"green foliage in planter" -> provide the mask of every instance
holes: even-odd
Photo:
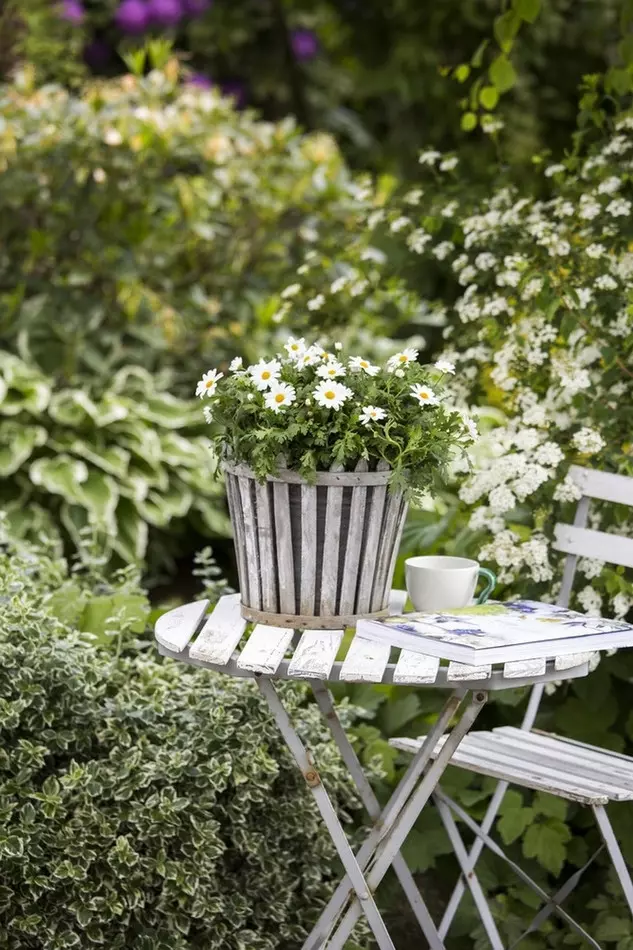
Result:
[[[7,353],[0,354],[0,502],[16,535],[32,535],[40,531],[54,535],[60,526],[77,547],[83,528],[90,528],[100,538],[105,549],[127,562],[142,561],[147,550],[148,530],[177,532],[188,519],[203,533],[229,535],[228,520],[223,508],[221,486],[213,479],[214,465],[210,441],[200,434],[196,406],[157,389],[154,378],[142,367],[127,367],[114,374],[107,389],[93,397],[84,388],[64,387],[15,356]]]
[[[0,343],[15,351],[27,349],[38,366],[67,385],[89,376],[92,386],[105,388],[114,369],[131,363],[171,372],[170,385],[176,394],[191,394],[191,379],[238,351],[250,362],[267,344],[284,314],[275,295],[291,282],[309,254],[361,264],[367,281],[346,321],[349,327],[383,328],[386,318],[394,328],[410,315],[410,300],[391,283],[387,295],[383,288],[391,273],[388,260],[362,264],[361,256],[370,238],[361,228],[367,214],[383,197],[371,188],[359,186],[346,168],[334,141],[327,135],[303,136],[290,119],[273,125],[236,110],[215,92],[181,85],[177,62],[146,76],[92,84],[76,96],[56,87],[33,88],[26,69],[12,86],[0,87],[0,202],[4,210],[0,223]],[[306,312],[301,318],[314,332],[339,316]]]
[[[96,947],[148,950],[293,950],[302,942],[310,921],[328,894],[335,855],[315,808],[254,685],[157,659],[152,647],[125,651],[118,659],[59,618],[59,604],[50,602],[59,587],[72,581],[65,565],[31,549],[0,548],[0,597],[2,604],[0,684],[0,800],[3,818],[0,836],[0,946],[5,950],[55,950]],[[285,689],[286,700],[343,809],[355,809],[355,801],[316,707],[306,707],[304,689]],[[120,615],[118,632],[127,633],[134,623]]]

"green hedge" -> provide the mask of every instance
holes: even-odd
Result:
[[[309,796],[254,685],[159,660],[152,646],[133,645],[128,634],[139,626],[138,600],[130,613],[130,578],[111,611],[128,643],[118,660],[60,618],[81,589],[87,604],[104,596],[102,590],[91,591],[90,578],[70,577],[65,564],[35,551],[0,549],[0,658],[0,947],[10,950],[55,950],[96,947],[148,950],[293,950],[303,941],[309,923],[327,897],[333,872],[333,851]],[[353,811],[356,804],[315,706],[306,707],[303,689],[285,689],[285,699],[344,809]],[[90,627],[90,612],[83,609],[84,626]]]

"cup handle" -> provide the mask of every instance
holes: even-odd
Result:
[[[480,577],[486,578],[487,583],[483,590],[477,599],[477,604],[481,605],[485,604],[497,583],[497,577],[493,572],[486,568],[480,567],[478,572]]]

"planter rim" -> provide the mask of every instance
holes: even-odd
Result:
[[[391,474],[391,468],[384,471],[343,471],[339,472],[329,471],[318,471],[314,481],[309,482],[296,471],[282,468],[276,475],[266,475],[266,482],[324,486],[332,486],[351,487],[359,485],[366,486],[380,486],[388,484]],[[249,466],[243,463],[235,464],[224,461],[223,466],[225,471],[237,476],[256,478],[255,474]]]

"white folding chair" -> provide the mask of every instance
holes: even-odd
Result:
[[[585,870],[606,846],[633,917],[633,884],[605,808],[612,801],[633,800],[633,758],[575,741],[532,730],[544,689],[543,683],[532,688],[527,709],[520,728],[503,727],[487,732],[470,732],[453,757],[450,764],[476,773],[500,779],[480,826],[439,787],[433,796],[462,871],[438,929],[441,939],[446,936],[465,892],[468,887],[493,950],[505,949],[475,870],[477,862],[485,846],[502,859],[544,900],[544,905],[513,945],[538,929],[554,912],[591,945],[600,950],[600,946],[560,905],[576,886]],[[489,835],[510,783],[588,805],[592,809],[604,842],[581,869],[577,872],[551,897],[517,865],[512,861]],[[596,558],[612,564],[633,567],[633,539],[586,528],[591,499],[633,506],[633,478],[573,466],[569,473],[582,492],[572,525],[556,524],[554,548],[567,555],[558,605],[568,606],[579,555]],[[469,853],[456,824],[455,815],[477,836]],[[405,751],[416,753],[424,737],[417,739],[394,739],[391,744]],[[576,657],[559,657],[556,669],[564,669],[570,661],[579,662]]]

